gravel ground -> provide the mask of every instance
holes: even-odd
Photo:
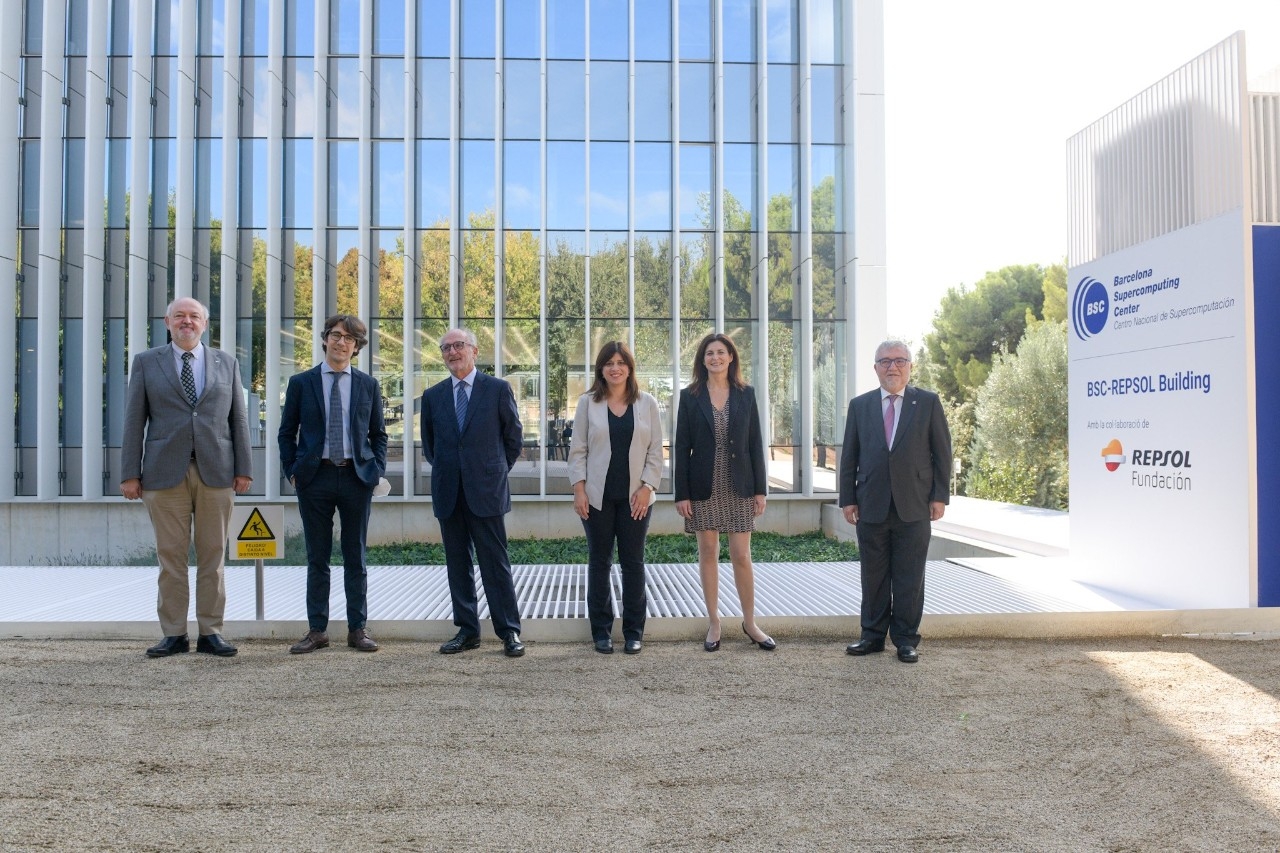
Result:
[[[1272,850],[1280,848],[1280,642],[1173,638],[1067,641],[927,640],[918,665],[902,665],[890,653],[855,659],[832,641],[786,639],[776,653],[763,654],[726,631],[724,649],[707,655],[696,642],[650,642],[640,656],[599,656],[586,644],[530,643],[527,657],[509,661],[491,638],[478,650],[446,658],[431,644],[390,640],[373,656],[338,646],[302,657],[287,654],[287,643],[245,642],[234,660],[196,654],[148,661],[139,642],[7,641],[0,643],[0,849],[117,850],[913,850]]]

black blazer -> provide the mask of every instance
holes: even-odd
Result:
[[[881,523],[887,520],[891,501],[900,519],[905,522],[929,520],[929,503],[936,501],[948,504],[952,458],[951,439],[940,398],[931,392],[908,385],[904,390],[893,449],[889,449],[884,436],[882,399],[880,387],[854,398],[849,404],[839,475],[839,506],[858,505],[860,519],[868,523]]]
[[[483,517],[503,515],[511,510],[508,474],[522,450],[522,427],[512,388],[507,381],[478,372],[470,394],[463,431],[459,431],[456,418],[452,376],[427,389],[422,396],[420,427],[424,456],[432,467],[431,478],[433,512],[438,519],[453,516],[462,479],[466,478],[466,501],[471,513]]]
[[[319,468],[326,437],[327,413],[324,402],[321,365],[292,376],[289,381],[277,437],[282,471],[286,478],[294,477],[296,487],[306,487]],[[383,408],[378,383],[373,377],[352,367],[348,422],[353,448],[354,471],[362,482],[372,489],[385,473],[388,437],[384,427]]]
[[[694,396],[687,387],[680,392],[675,441],[672,456],[674,492],[675,500],[705,500],[711,498],[715,448],[714,421],[710,398],[704,386],[700,394]],[[749,386],[739,389],[731,386],[729,397],[729,464],[734,492],[744,497],[767,494],[767,476],[759,414],[753,388]]]

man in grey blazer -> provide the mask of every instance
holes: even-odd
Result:
[[[911,353],[903,342],[890,340],[877,347],[875,368],[881,387],[853,399],[849,406],[839,473],[839,504],[847,521],[856,525],[861,564],[861,639],[846,648],[851,656],[884,651],[886,633],[897,648],[897,656],[904,664],[917,662],[924,597],[924,572],[933,521],[941,519],[949,500],[949,481],[952,458],[950,433],[938,395],[908,385],[911,371]]]
[[[164,319],[172,342],[138,354],[133,361],[128,383],[121,455],[121,494],[129,500],[143,499],[155,530],[158,565],[158,615],[164,638],[146,651],[149,658],[188,652],[187,619],[190,598],[187,560],[193,537],[196,551],[196,613],[199,632],[197,651],[229,658],[238,650],[221,637],[226,593],[223,575],[225,544],[234,493],[245,493],[253,482],[245,401],[237,361],[229,354],[200,343],[208,322],[208,309],[196,300],[185,296],[170,303]]]

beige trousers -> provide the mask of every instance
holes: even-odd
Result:
[[[147,508],[154,528],[159,569],[157,612],[164,636],[186,635],[190,596],[188,558],[191,544],[194,538],[196,558],[196,615],[200,636],[222,632],[226,596],[223,570],[224,566],[227,531],[234,493],[232,488],[212,488],[203,484],[194,461],[188,468],[184,482],[168,489],[143,491],[142,498]]]

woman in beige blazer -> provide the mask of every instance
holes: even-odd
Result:
[[[651,507],[662,475],[662,420],[656,399],[638,389],[635,360],[623,342],[615,341],[604,344],[595,361],[593,387],[578,400],[568,459],[569,479],[574,491],[574,508],[583,521],[589,552],[587,607],[595,649],[605,655],[613,652],[609,576],[616,541],[622,581],[622,620],[626,654],[641,652],[646,612],[644,549]]]

